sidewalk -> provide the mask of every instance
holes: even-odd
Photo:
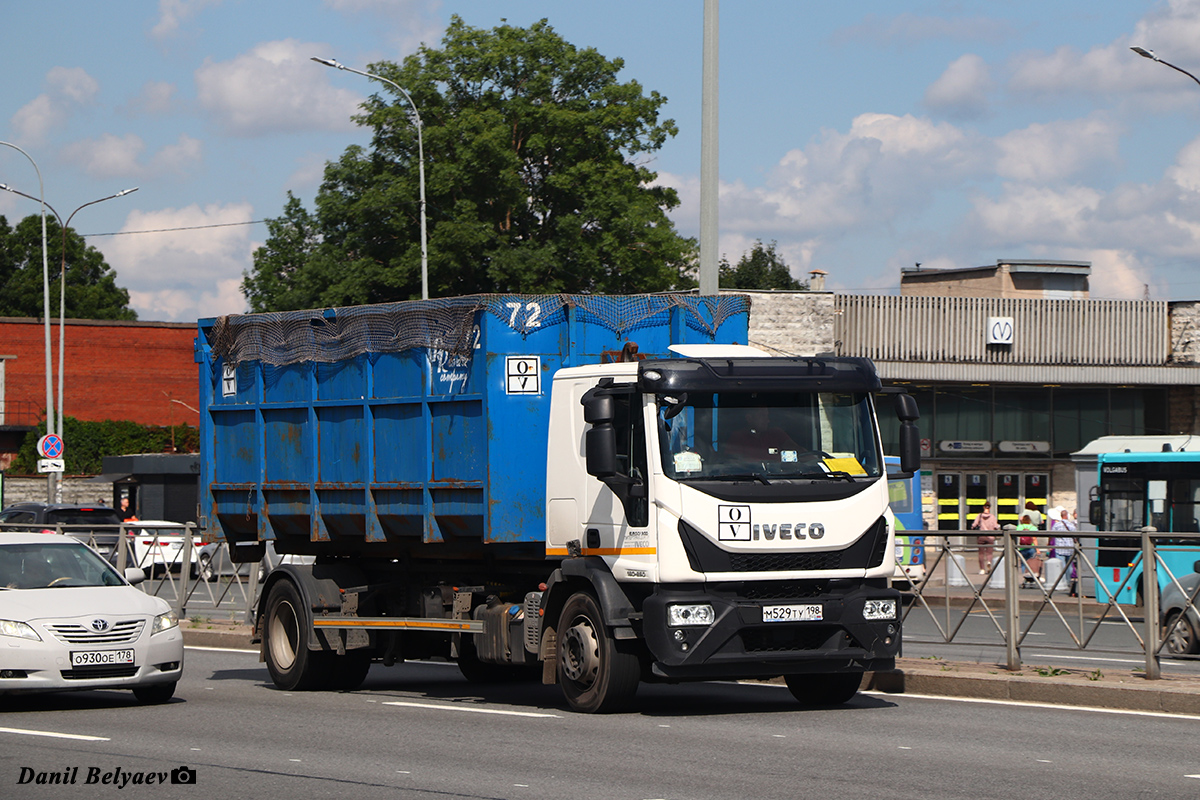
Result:
[[[930,659],[898,659],[896,671],[868,673],[863,687],[887,693],[1006,700],[1045,704],[1200,715],[1200,677],[1167,676],[1155,681],[1148,681],[1137,672],[1120,670],[1069,670],[1030,665],[1017,672],[1008,672],[1002,666]],[[187,646],[253,649],[250,626],[229,621],[188,619],[181,625]],[[952,596],[953,601],[965,599]]]

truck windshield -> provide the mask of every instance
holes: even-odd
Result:
[[[721,480],[747,478],[762,481],[796,478],[828,480],[851,480],[880,477],[882,471],[870,397],[867,393],[739,392],[703,393],[689,392],[686,396],[659,398],[658,425],[664,472],[675,480]]]

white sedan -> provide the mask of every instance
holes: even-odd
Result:
[[[147,595],[130,584],[145,579],[142,569],[128,568],[124,577],[92,549],[69,537],[51,533],[39,534],[1,533],[0,538],[0,693],[105,689],[130,689],[143,704],[168,702],[182,673],[184,649],[177,616],[163,599]]]

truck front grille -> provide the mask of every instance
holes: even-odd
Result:
[[[794,552],[766,551],[759,553],[732,552],[724,550],[698,530],[681,520],[678,528],[691,568],[700,573],[725,572],[765,572],[810,571],[846,569],[868,569],[880,566],[886,556],[888,537],[885,517],[881,517],[854,542],[844,549],[829,551],[806,551]]]
[[[841,630],[838,626],[822,625],[791,625],[780,628],[758,628],[748,629],[741,632],[744,650],[748,653],[801,651],[809,651],[824,648],[831,638],[840,634]]]

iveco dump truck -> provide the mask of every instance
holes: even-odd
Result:
[[[273,569],[262,586],[254,631],[273,682],[287,690],[357,687],[373,664],[437,657],[452,658],[471,681],[531,675],[560,686],[570,707],[588,713],[627,707],[640,682],[784,676],[795,698],[810,704],[838,704],[854,696],[864,671],[892,667],[900,646],[899,596],[892,588],[894,533],[875,402],[882,386],[870,360],[832,357],[772,357],[747,345],[749,300],[743,296],[648,295],[627,297],[487,295],[382,305],[202,319],[196,346],[202,408],[202,522],[228,543],[235,561],[257,562],[269,540],[278,553],[312,557]],[[903,470],[918,469],[917,409],[909,394],[894,395]]]

